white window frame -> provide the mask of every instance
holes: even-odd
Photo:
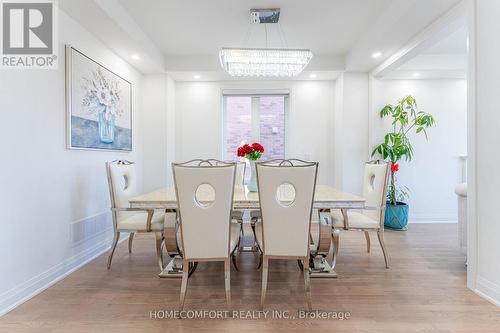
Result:
[[[223,89],[221,94],[222,100],[222,159],[225,160],[231,159],[227,155],[226,149],[227,129],[226,123],[227,117],[227,112],[226,97],[236,96],[237,97],[251,97],[251,112],[252,134],[252,140],[259,143],[260,137],[260,97],[273,96],[284,96],[284,115],[285,119],[284,148],[284,154],[286,159],[288,152],[288,143],[289,121],[289,104],[290,94],[289,90],[249,90]]]

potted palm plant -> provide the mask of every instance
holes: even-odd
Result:
[[[382,119],[387,117],[391,118],[392,130],[384,136],[384,141],[373,149],[372,156],[379,155],[391,164],[390,182],[389,182],[385,215],[384,225],[391,228],[402,230],[407,230],[409,205],[404,201],[408,198],[409,192],[408,188],[397,184],[396,174],[399,170],[399,166],[398,162],[402,159],[407,161],[411,161],[414,153],[413,147],[408,136],[411,133],[424,134],[427,140],[427,134],[426,129],[434,125],[435,121],[432,115],[419,110],[415,98],[409,95],[403,98],[395,105],[388,104],[383,107],[380,112],[380,116]]]

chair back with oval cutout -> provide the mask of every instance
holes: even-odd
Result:
[[[116,160],[118,161],[107,162],[106,165],[111,204],[111,208],[130,208],[129,199],[137,195],[137,179],[136,170],[134,162],[123,160]],[[118,212],[113,214],[117,222],[122,219],[129,217],[137,212]]]
[[[185,259],[204,259],[227,258],[230,254],[230,230],[231,212],[233,204],[233,198],[236,164],[212,160],[195,160],[184,163],[172,164],[181,230],[183,249]]]
[[[318,162],[307,162],[299,160],[273,160],[273,161],[257,163],[257,176],[263,233],[263,254],[268,256],[301,257],[309,256],[309,241],[310,227],[318,166]]]
[[[383,224],[383,214],[385,209],[389,171],[389,164],[384,162],[376,161],[365,163],[363,186],[363,197],[366,199],[365,206],[371,209],[366,209],[362,212],[366,215],[382,224]]]
[[[216,165],[222,164],[222,165],[230,163],[234,163],[236,164],[235,185],[235,186],[244,185],[244,180],[246,168],[246,163],[242,161],[229,161],[231,160],[224,161],[220,161],[215,159],[211,159],[207,161],[209,161],[212,163]]]
[[[246,166],[246,164],[247,163],[238,161],[239,162],[235,162],[236,164],[236,168],[235,185],[244,185],[244,181]]]

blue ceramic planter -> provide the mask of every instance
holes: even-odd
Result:
[[[384,224],[386,227],[398,230],[407,230],[408,218],[409,206],[406,204],[401,202],[397,202],[397,205],[393,205],[389,203],[386,204],[385,216],[384,220]]]

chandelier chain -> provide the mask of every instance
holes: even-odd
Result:
[[[248,46],[251,34],[252,26],[253,25],[249,24],[243,41],[244,46]]]
[[[277,23],[280,36],[282,36],[284,42],[285,48],[288,48],[288,43],[285,36],[284,32],[280,23]]]
[[[282,38],[279,28],[279,22],[278,25],[276,29],[277,29],[278,36],[280,41],[280,45],[282,48],[286,48],[285,44]]]
[[[265,43],[267,49],[268,47],[268,35],[267,28],[267,24],[264,24],[265,28]]]

